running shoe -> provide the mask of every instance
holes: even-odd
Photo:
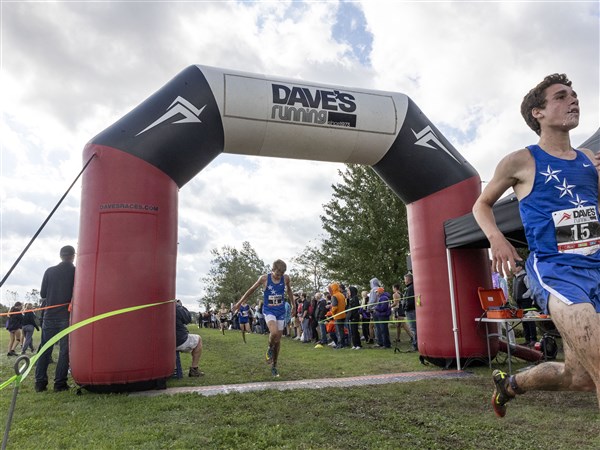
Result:
[[[506,404],[515,396],[511,396],[508,392],[507,389],[509,382],[508,380],[509,376],[505,373],[497,369],[493,371],[492,376],[495,387],[491,400],[493,409],[495,413],[498,417],[504,417],[506,414]]]
[[[272,376],[275,377],[279,377],[279,375],[278,371],[276,367],[272,367],[271,372]]]
[[[266,352],[266,362],[267,364],[271,364],[273,361],[273,351],[272,347],[268,347],[267,351]]]

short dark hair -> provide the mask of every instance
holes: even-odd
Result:
[[[556,73],[547,76],[537,85],[526,94],[521,104],[521,114],[529,127],[539,136],[541,133],[541,128],[537,119],[533,117],[532,112],[533,108],[544,108],[546,104],[545,90],[549,87],[555,84],[562,84],[570,87],[572,83],[568,78],[566,74],[560,74]]]
[[[73,246],[67,245],[61,248],[59,253],[61,258],[65,257],[69,257],[75,255],[75,250]]]

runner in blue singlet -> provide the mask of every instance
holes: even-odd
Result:
[[[261,286],[264,288],[264,302],[263,311],[266,323],[269,330],[269,345],[266,354],[266,362],[271,365],[271,371],[274,378],[279,376],[277,365],[280,347],[281,339],[284,327],[285,313],[285,293],[290,300],[294,297],[291,288],[290,276],[284,274],[287,268],[286,263],[281,260],[276,260],[273,264],[271,273],[263,275],[254,283],[236,304],[234,307],[234,311],[240,308],[255,291]],[[292,316],[296,307],[292,303]]]
[[[239,322],[243,340],[245,344],[246,342],[245,332],[251,332],[250,327],[249,319],[250,311],[250,306],[246,303],[239,306]]]
[[[521,106],[521,112],[528,126],[540,136],[538,144],[509,154],[498,165],[493,177],[475,203],[473,210],[476,220],[490,242],[494,270],[507,275],[516,269],[515,262],[521,259],[497,226],[492,210],[494,204],[506,190],[512,187],[520,203],[520,212],[531,252],[527,264],[531,289],[538,304],[550,314],[563,339],[565,363],[547,362],[512,376],[497,370],[493,373],[494,390],[492,404],[495,413],[502,418],[506,412],[506,404],[518,394],[531,390],[572,390],[595,392],[600,406],[600,225],[598,218],[598,170],[600,159],[587,149],[572,149],[569,132],[579,124],[579,101],[566,75],[553,74],[547,77],[526,95]]]

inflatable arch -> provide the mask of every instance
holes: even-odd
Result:
[[[84,148],[84,161],[95,155],[95,159],[83,175],[80,234],[72,316],[73,323],[115,309],[171,299],[175,296],[178,190],[222,152],[370,165],[407,206],[410,244],[416,292],[421,294],[421,303],[417,310],[419,351],[428,358],[467,358],[488,355],[485,340],[477,333],[474,318],[482,314],[476,292],[478,286],[490,287],[490,274],[486,249],[460,249],[446,252],[444,221],[468,213],[481,188],[479,175],[405,94],[332,86],[194,65],[183,71],[127,115],[92,139]],[[171,303],[94,323],[73,333],[70,346],[73,379],[82,386],[140,386],[172,375],[175,355],[174,307]]]

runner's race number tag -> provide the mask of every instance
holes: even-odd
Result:
[[[283,301],[283,297],[280,295],[269,295],[268,297],[268,301],[269,305],[278,305],[282,303]]]
[[[600,248],[600,224],[595,206],[569,209],[553,212],[552,214],[555,227],[558,251],[562,253],[573,253],[587,255],[594,253]]]

